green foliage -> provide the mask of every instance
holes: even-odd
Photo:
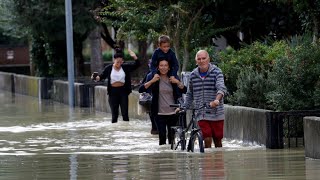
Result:
[[[320,14],[320,0],[306,1],[294,0],[293,3],[294,10],[299,14],[299,17],[301,24],[305,31],[311,31],[313,30],[315,26],[319,24],[319,18],[318,18]],[[318,34],[320,32],[314,32]]]
[[[55,77],[63,77],[67,76],[67,62],[65,57],[61,55],[66,55],[66,48],[65,43],[63,44],[64,41],[55,41],[53,42],[48,42],[44,44],[45,54],[48,62],[49,68],[48,76]]]
[[[113,54],[112,51],[104,51],[102,54],[103,60],[106,61],[112,61],[113,57],[112,58]]]
[[[159,11],[159,4],[148,1],[138,0],[111,0],[103,9],[100,14],[103,16],[108,17],[103,19],[103,22],[110,26],[112,26],[118,29],[117,36],[117,40],[124,40],[131,37],[134,37],[138,40],[146,40],[149,38],[156,38],[159,36],[158,32],[163,28],[163,24],[158,22],[165,22],[164,16],[160,15],[162,11]]]
[[[263,74],[263,71],[268,71],[272,69],[272,65],[276,59],[285,56],[286,50],[289,46],[283,41],[279,41],[272,44],[273,45],[268,45],[260,42],[256,42],[241,49],[237,51],[229,47],[224,51],[220,52],[217,56],[217,61],[219,62],[219,66],[222,70],[225,75],[225,82],[231,95],[237,90],[236,82],[239,76],[240,72],[249,67],[251,67],[256,71]]]
[[[269,92],[271,89],[271,85],[267,79],[266,76],[267,72],[259,72],[254,69],[254,67],[249,67],[245,69],[244,69],[240,72],[239,76],[236,82],[237,89],[235,93],[232,95],[227,97],[228,102],[229,102],[234,105],[238,105],[242,106],[253,107],[264,109],[269,109],[268,105],[267,104],[267,99],[265,94]]]
[[[218,55],[219,66],[222,70],[225,76],[226,85],[231,95],[227,99],[228,103],[245,106],[283,111],[294,110],[320,109],[320,46],[316,43],[312,44],[312,39],[308,34],[302,37],[295,37],[288,41],[278,41],[269,45],[256,42],[237,51],[231,48],[227,48],[225,52],[220,52]]]
[[[308,43],[301,44],[293,48],[289,51],[287,56],[277,59],[274,64],[273,70],[270,74],[269,78],[274,84],[275,89],[268,94],[268,98],[269,102],[273,104],[275,109],[280,110],[302,110],[319,108],[319,101],[316,101],[319,97],[320,57],[320,46],[316,44],[311,46],[310,42]]]
[[[314,96],[313,94],[314,99],[313,97],[315,104],[315,106],[319,108],[320,106],[320,80],[318,80],[316,84],[315,85]],[[320,75],[319,78],[318,79],[320,79]]]
[[[32,61],[35,67],[35,75],[41,77],[49,77],[49,67],[46,55],[46,51],[43,45],[45,42],[42,40],[38,38],[34,38],[32,42],[32,45],[30,53],[31,53]]]
[[[227,103],[237,105],[275,110],[281,111],[294,110],[319,109],[320,105],[320,47],[318,43],[313,43],[310,34],[306,34],[303,36],[295,36],[289,40],[264,43],[258,42],[248,45],[237,51],[230,47],[228,47],[223,51],[216,53],[213,48],[199,48],[206,49],[209,53],[213,62],[221,68],[224,74],[225,79],[225,83],[228,89],[230,95],[226,97]],[[198,50],[197,48],[190,54],[194,55]],[[195,64],[190,64],[193,70]]]
[[[0,11],[0,18],[1,26],[5,32],[10,33],[11,35],[19,38],[26,37],[32,41],[35,40],[36,42],[32,42],[32,48],[41,48],[39,49],[31,49],[31,56],[36,69],[37,75],[43,75],[60,77],[61,76],[66,76],[67,71],[66,58],[66,38],[65,15],[65,5],[64,1],[27,0],[2,0],[0,3],[0,10],[2,9],[5,11]],[[93,18],[91,11],[93,9],[97,2],[92,0],[78,0],[73,3],[73,9],[72,16],[73,14],[74,49],[79,49],[76,47],[81,47],[82,41],[91,29],[97,25]],[[81,57],[80,55],[75,57]]]
[[[27,45],[28,43],[27,38],[23,37],[25,38],[18,38],[12,35],[10,35],[10,33],[5,32],[0,26],[0,44],[11,45]]]

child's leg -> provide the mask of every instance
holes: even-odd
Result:
[[[153,77],[155,73],[155,72],[150,71],[147,75],[147,78],[145,79],[151,80]]]

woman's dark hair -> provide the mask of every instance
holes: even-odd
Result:
[[[161,61],[167,61],[170,67],[170,63],[169,60],[165,57],[159,57],[157,61],[157,65],[156,66],[158,67]]]
[[[116,59],[117,58],[124,58],[124,54],[122,49],[118,47],[116,47],[115,50],[114,58]]]
[[[159,57],[161,58],[158,58],[157,64],[156,68],[157,66],[157,70],[161,61],[167,61],[167,62],[169,66],[169,70],[167,74],[169,74],[167,75],[171,74],[171,67],[170,63],[167,58],[163,57]],[[159,70],[158,69],[157,73],[160,74]]]

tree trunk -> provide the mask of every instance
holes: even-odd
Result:
[[[28,51],[30,55],[29,54],[29,59],[30,73],[31,76],[35,76],[36,75],[35,70],[35,65],[33,61],[35,60],[31,57],[33,57],[32,52],[32,43],[30,40],[28,44],[29,51]]]
[[[181,69],[182,72],[185,72],[187,70],[187,66],[189,63],[190,56],[189,51],[189,45],[188,43],[184,43],[184,50],[183,61],[183,65]],[[188,38],[186,38],[186,42],[189,42],[188,40],[190,39]]]
[[[313,29],[313,43],[316,43],[318,41],[319,35],[319,22],[316,15],[312,15],[313,23],[314,24]]]
[[[112,48],[114,49],[116,44],[116,42],[112,39],[114,38],[112,33],[112,35],[111,35],[106,24],[102,23],[102,25],[101,23],[103,31],[101,32],[101,36],[104,41]]]
[[[180,25],[181,20],[180,18],[180,14],[178,14],[177,17],[177,22],[176,27],[177,27],[174,32],[174,37],[173,37],[175,40],[173,44],[174,44],[175,54],[176,52],[176,57],[178,61],[179,67],[178,72],[178,76],[181,73],[182,69],[181,64],[182,66],[180,55],[180,37],[181,39],[180,34],[181,34]]]
[[[198,9],[197,13],[192,17],[190,18],[188,23],[188,27],[185,31],[184,41],[183,45],[184,49],[184,57],[183,61],[182,72],[186,71],[189,61],[190,56],[189,51],[190,34],[192,30],[193,23],[200,17],[201,12],[204,7],[204,5],[202,5],[200,9]]]
[[[104,64],[102,56],[101,45],[101,35],[99,27],[96,27],[90,34],[89,36],[91,53],[90,60],[91,65],[90,66],[91,73],[96,72],[100,72],[103,70]]]
[[[148,66],[148,62],[149,58],[147,56],[147,49],[149,45],[148,45],[147,41],[139,40],[138,43],[138,53],[137,55],[141,63],[140,67],[132,73],[133,80],[134,79],[135,79],[139,80],[143,78],[146,74],[147,73],[149,68]]]

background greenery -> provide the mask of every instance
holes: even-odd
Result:
[[[228,103],[244,106],[260,108],[283,111],[290,110],[304,110],[319,109],[320,85],[320,47],[318,43],[312,43],[312,38],[306,34],[306,36],[297,38],[290,41],[276,41],[271,44],[256,42],[238,51],[228,48],[227,51],[218,53],[218,65],[224,73],[225,77],[225,82],[230,94],[227,98]]]
[[[151,56],[147,51],[152,44],[156,49],[158,36],[165,33],[171,37],[171,46],[175,51],[180,64],[180,71],[192,70],[195,66],[194,60],[195,54],[199,49],[207,49],[213,60],[223,71],[225,75],[225,81],[229,91],[227,99],[228,103],[246,106],[278,110],[319,109],[320,99],[319,64],[320,0],[306,1],[288,0],[259,0],[255,1],[247,0],[236,1],[232,0],[187,0],[160,0],[156,1],[144,0],[78,0],[72,2],[73,28],[75,73],[77,77],[85,75],[84,64],[85,60],[90,60],[91,70],[104,68],[102,60],[111,61],[111,52],[103,53],[99,42],[103,39],[111,48],[119,46],[125,49],[127,42],[135,42],[135,49],[142,63],[141,67],[133,75],[138,78],[142,78],[148,68],[147,63]],[[67,72],[65,13],[64,0],[51,1],[41,0],[0,0],[0,43],[4,45],[21,43],[29,45],[32,63],[35,76],[54,77],[65,77]],[[216,51],[217,44],[212,39],[224,36],[229,46],[221,52]],[[88,40],[93,49],[89,55],[84,53],[84,43]],[[125,59],[129,59],[127,52]]]

